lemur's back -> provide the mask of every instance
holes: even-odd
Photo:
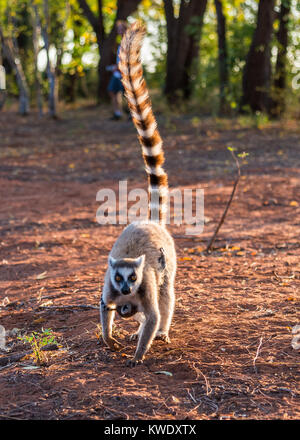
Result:
[[[131,258],[136,258],[144,254],[146,257],[147,264],[154,268],[158,267],[160,270],[160,261],[162,248],[165,256],[167,270],[172,273],[176,268],[176,254],[173,240],[166,228],[155,222],[135,222],[126,227],[115,243],[110,254],[114,259]]]

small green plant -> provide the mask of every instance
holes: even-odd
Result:
[[[41,365],[45,364],[46,360],[46,355],[42,352],[42,348],[50,344],[57,344],[57,343],[51,329],[43,329],[43,327],[41,332],[34,331],[29,335],[25,335],[17,337],[25,344],[28,342],[31,346],[36,364]]]
[[[270,121],[269,122],[269,118],[267,114],[259,111],[256,111],[254,117],[255,123],[255,127],[261,130],[266,127],[267,127]]]
[[[198,117],[196,116],[191,119],[191,123],[192,127],[196,128],[196,132],[198,138],[199,137],[201,125],[201,119]]]

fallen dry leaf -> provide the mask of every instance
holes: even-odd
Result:
[[[158,371],[153,373],[158,374],[163,374],[167,376],[172,376],[174,375],[170,372],[166,371]]]
[[[39,280],[43,279],[47,277],[47,271],[44,272],[36,276],[36,279]]]
[[[33,324],[38,324],[44,322],[45,322],[45,318],[44,318],[40,317],[42,318],[38,318],[34,320],[33,319]]]

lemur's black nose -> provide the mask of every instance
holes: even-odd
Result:
[[[121,290],[122,294],[126,295],[131,293],[131,288],[128,286],[124,286]]]

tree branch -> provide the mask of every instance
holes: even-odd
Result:
[[[99,37],[102,42],[105,38],[104,21],[102,9],[102,0],[98,0],[98,17],[99,33]]]
[[[118,0],[117,5],[117,11],[115,24],[117,20],[126,20],[128,16],[134,12],[141,1],[142,0]]]
[[[118,20],[125,21],[128,17],[131,14],[135,11],[138,5],[141,1],[142,0],[118,0],[117,3],[117,11],[113,26],[109,35],[107,38],[110,39],[114,39],[116,35],[117,24]]]

